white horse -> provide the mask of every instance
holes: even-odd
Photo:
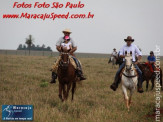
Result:
[[[124,100],[125,98],[126,105],[128,109],[128,111],[129,111],[131,103],[131,98],[135,89],[136,89],[138,81],[138,78],[137,73],[134,67],[134,65],[132,61],[132,52],[128,53],[127,52],[126,50],[125,55],[125,68],[123,72],[122,73],[121,82],[122,80],[122,89],[124,96]],[[130,95],[128,98],[127,91],[128,90],[130,91]]]
[[[116,63],[116,59],[117,55],[113,56],[111,56],[112,68],[115,68]]]

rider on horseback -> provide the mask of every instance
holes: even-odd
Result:
[[[124,40],[127,44],[123,46],[120,50],[120,57],[122,58],[126,57],[125,56],[125,52],[126,50],[129,54],[130,51],[132,51],[132,58],[134,59],[132,59],[134,63],[134,65],[137,71],[139,76],[138,81],[138,92],[142,93],[143,92],[142,83],[143,82],[142,77],[142,72],[137,65],[139,62],[142,56],[142,54],[138,48],[137,47],[137,46],[132,44],[133,41],[134,43],[134,38],[133,40],[131,36],[128,36],[126,40],[125,38]],[[123,59],[123,62],[119,68],[119,69],[116,74],[115,77],[113,84],[109,87],[114,90],[115,92],[118,87],[118,83],[119,84],[121,79],[120,74],[122,70],[125,66],[125,60]],[[138,54],[138,58],[137,62],[135,59],[135,55]]]
[[[117,52],[115,48],[114,47],[112,54],[110,55],[114,56],[117,56]]]
[[[114,57],[117,57],[117,52],[115,48],[114,47],[112,54],[111,52],[111,56],[108,63],[110,63]]]
[[[76,70],[76,72],[77,76],[81,79],[79,80],[83,80],[87,79],[83,76],[83,73],[80,63],[76,57],[75,57],[73,53],[77,50],[77,45],[76,47],[75,43],[72,38],[70,38],[71,31],[68,29],[66,29],[62,31],[64,33],[64,37],[62,37],[57,41],[56,45],[56,49],[60,52],[62,52],[62,48],[67,48],[67,50],[71,50],[69,52],[75,62],[77,67]],[[57,73],[53,71],[52,72],[52,79],[50,83],[54,83],[57,81],[55,81],[57,78]],[[57,60],[54,67],[57,68],[59,64],[59,61],[61,60]]]
[[[148,63],[152,65],[153,71],[155,70],[155,65],[154,64],[156,61],[156,59],[154,55],[153,51],[150,51],[150,56],[148,56],[147,61],[148,59]]]

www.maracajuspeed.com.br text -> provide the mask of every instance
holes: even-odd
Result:
[[[18,14],[3,14],[3,19],[23,19],[21,18],[30,19],[43,19],[41,20],[50,19],[54,20],[57,19],[92,19],[94,18],[94,14],[90,14],[92,13],[90,12],[87,14],[70,14],[70,12],[69,12],[65,14],[57,14],[53,12],[54,13],[47,14],[49,13],[39,14],[24,13]]]

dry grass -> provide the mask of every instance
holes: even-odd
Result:
[[[108,59],[92,58],[84,58],[80,59],[83,65],[84,71],[88,79],[77,85],[77,89],[75,93],[74,101],[72,103],[70,99],[71,93],[68,100],[68,101],[63,103],[59,100],[58,95],[58,84],[48,84],[51,78],[51,73],[49,70],[54,60],[54,57],[43,57],[35,56],[37,57],[29,56],[10,56],[0,55],[0,105],[7,104],[30,104],[34,105],[34,122],[60,122],[67,121],[74,122],[78,121],[85,122],[124,122],[145,122],[154,121],[154,118],[146,117],[147,114],[152,114],[155,107],[155,102],[154,91],[150,91],[140,94],[136,92],[133,96],[133,105],[131,108],[130,112],[127,112],[127,108],[124,104],[121,87],[115,92],[112,91],[109,87],[113,80],[116,71],[118,67],[114,69],[110,68],[112,66],[107,64]],[[162,108],[163,106],[162,102],[161,104]]]

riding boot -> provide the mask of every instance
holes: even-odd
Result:
[[[77,69],[76,72],[78,78],[79,76],[81,82],[81,80],[86,80],[86,78],[85,78],[81,69]]]
[[[117,89],[120,82],[120,77],[118,77],[120,76],[116,77],[113,83],[110,87],[113,91],[117,91],[115,90]]]
[[[55,72],[52,72],[52,79],[50,83],[56,83],[57,75]]]

